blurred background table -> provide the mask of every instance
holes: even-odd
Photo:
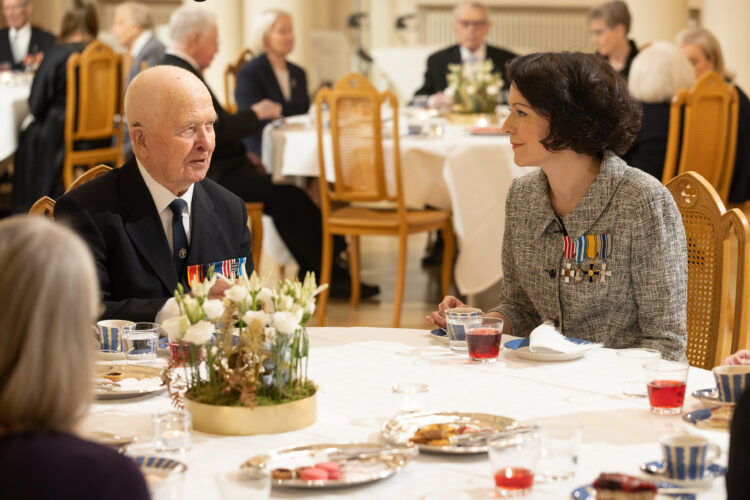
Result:
[[[378,442],[381,424],[391,415],[391,386],[401,382],[422,382],[430,385],[428,409],[485,412],[522,420],[552,418],[579,421],[583,426],[583,443],[576,477],[566,481],[535,484],[531,499],[568,499],[572,489],[592,482],[600,472],[621,472],[637,476],[640,463],[662,458],[658,440],[667,433],[686,432],[706,434],[723,449],[721,462],[726,460],[728,433],[697,430],[678,416],[663,416],[650,413],[647,399],[628,399],[621,395],[617,382],[615,350],[599,349],[589,352],[582,359],[560,363],[537,363],[523,360],[503,350],[497,363],[481,365],[470,364],[467,357],[451,354],[446,343],[423,330],[360,328],[311,328],[310,377],[319,385],[317,422],[308,428],[282,434],[250,436],[219,436],[193,432],[193,449],[175,457],[188,465],[183,498],[207,500],[220,498],[213,476],[239,467],[245,460],[273,449],[327,442]],[[272,490],[272,498],[340,498],[340,494],[363,499],[390,498],[430,499],[439,498],[488,498],[493,487],[487,455],[455,456],[421,454],[391,479],[345,490]],[[93,405],[82,428],[138,436],[143,442],[152,439],[151,413],[169,409],[170,401],[166,394],[127,400],[100,401]],[[712,372],[690,367],[687,392],[714,386]],[[723,477],[715,480],[710,490],[700,493],[698,500],[725,498]],[[687,395],[685,412],[701,407],[698,401]]]
[[[21,126],[28,113],[28,99],[30,91],[32,78],[32,74],[3,72],[0,76],[0,162],[11,156],[16,150],[18,146],[18,137]]]

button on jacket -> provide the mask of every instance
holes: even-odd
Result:
[[[576,207],[559,222],[551,206],[547,177],[541,170],[515,179],[508,194],[502,256],[503,278],[501,285],[500,302],[493,310],[504,314],[510,321],[514,336],[528,336],[531,330],[547,319],[556,324],[565,335],[601,343],[610,348],[646,347],[660,350],[666,359],[685,360],[686,334],[687,268],[686,240],[680,213],[669,191],[655,178],[627,164],[613,153],[607,152],[602,162],[600,172]],[[590,243],[578,259],[564,250],[565,231],[573,243],[583,236]],[[607,236],[604,255],[602,234]]]

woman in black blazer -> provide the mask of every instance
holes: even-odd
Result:
[[[251,48],[257,56],[242,67],[238,73],[235,94],[238,109],[247,109],[252,105],[264,99],[269,99],[282,105],[282,117],[307,113],[310,106],[305,69],[286,61],[287,56],[293,51],[295,41],[291,16],[287,13],[277,9],[270,9],[260,15],[252,28],[251,37],[254,43]],[[248,152],[260,156],[262,131],[255,135],[244,140]]]

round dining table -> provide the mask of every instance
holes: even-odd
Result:
[[[0,162],[13,154],[18,146],[18,137],[22,124],[29,113],[28,102],[32,79],[31,74],[21,73],[1,72],[0,77]]]
[[[617,379],[616,350],[596,347],[577,360],[550,363],[524,360],[511,350],[503,349],[496,363],[472,364],[466,355],[451,353],[447,341],[424,330],[358,327],[324,327],[308,329],[311,342],[309,376],[319,385],[317,422],[307,428],[279,434],[244,436],[214,435],[193,431],[191,450],[170,456],[188,465],[180,498],[207,500],[221,498],[214,479],[216,475],[234,470],[250,458],[270,450],[320,443],[380,443],[382,424],[392,416],[392,386],[397,383],[418,382],[430,385],[425,409],[489,413],[523,421],[552,419],[581,422],[583,429],[582,443],[575,477],[564,481],[535,483],[529,499],[569,499],[572,491],[593,481],[602,471],[639,475],[639,464],[662,458],[658,439],[670,433],[697,433],[708,437],[723,449],[718,463],[726,463],[728,433],[698,430],[679,416],[651,414],[647,399],[630,399],[621,395]],[[344,489],[272,489],[271,498],[338,498],[342,496],[367,499],[484,499],[492,496],[493,484],[487,454],[463,456],[420,453],[392,477],[368,484]],[[131,448],[131,453],[151,453],[151,414],[171,408],[170,398],[165,392],[131,399],[96,401],[82,425],[82,433],[104,432],[137,437],[139,442]],[[690,367],[686,393],[715,385],[710,371]],[[696,497],[700,500],[725,498],[724,479],[719,477]],[[701,408],[701,403],[688,394],[683,412]]]

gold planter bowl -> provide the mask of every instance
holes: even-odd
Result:
[[[317,412],[316,393],[310,397],[292,402],[268,406],[258,406],[254,408],[210,405],[196,402],[185,397],[185,408],[192,413],[193,428],[198,431],[214,434],[236,435],[272,434],[300,429],[313,424],[316,420]]]
[[[494,126],[498,124],[497,116],[493,113],[473,113],[451,112],[448,116],[449,123],[459,126],[472,128],[478,125],[477,123],[481,117],[485,117],[487,126]]]

